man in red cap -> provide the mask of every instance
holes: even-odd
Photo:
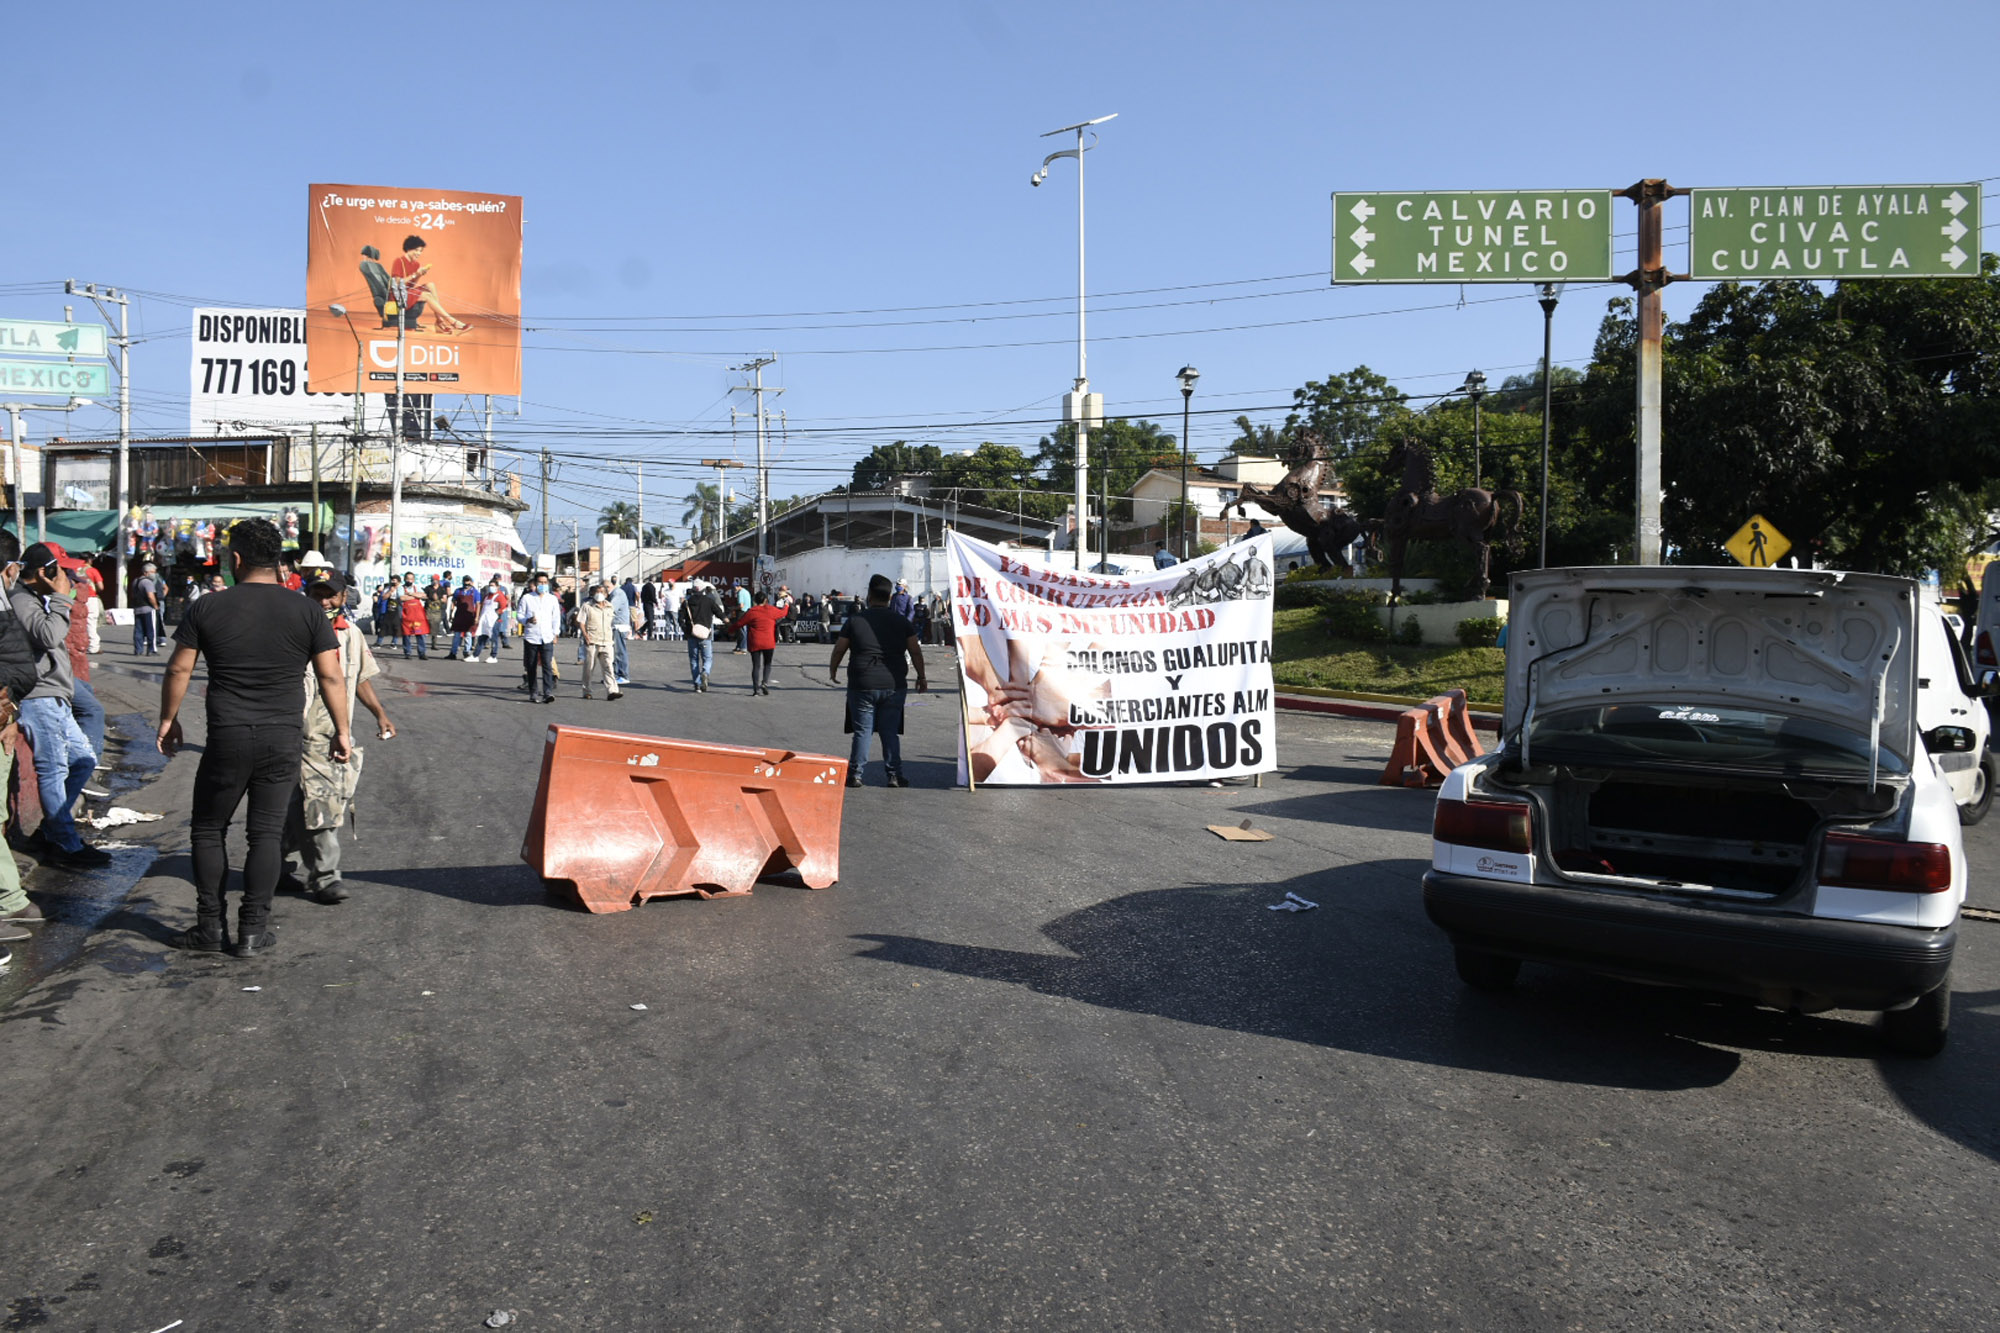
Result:
[[[37,781],[44,817],[37,836],[39,854],[60,864],[88,867],[109,864],[110,855],[83,842],[74,823],[74,807],[95,768],[98,755],[79,726],[73,709],[74,675],[67,644],[73,610],[73,586],[64,565],[68,558],[47,543],[37,542],[22,552],[20,577],[9,600],[36,654],[37,683],[20,706],[20,723],[34,753]]]

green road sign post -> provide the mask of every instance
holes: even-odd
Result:
[[[93,398],[108,395],[110,386],[108,365],[95,363],[75,364],[57,361],[35,361],[0,359],[0,397],[17,394]]]
[[[1930,185],[1696,189],[1690,195],[1690,277],[1696,280],[1735,280],[1976,277],[1980,271],[1980,186],[1963,184]]]
[[[0,319],[0,354],[78,357],[103,357],[107,355],[107,328],[101,324],[83,324],[49,321]]]
[[[1474,283],[1531,283],[1551,281],[1609,281],[1612,277],[1612,192],[1601,190],[1477,191],[1334,194],[1333,282],[1337,284]]]

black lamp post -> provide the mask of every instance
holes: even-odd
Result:
[[[1186,365],[1178,372],[1177,377],[1183,398],[1183,433],[1181,439],[1181,482],[1180,513],[1181,559],[1188,560],[1191,554],[1187,522],[1189,498],[1188,490],[1189,424],[1191,397],[1200,373],[1191,365]]]
[[[1483,486],[1481,461],[1481,404],[1487,381],[1482,371],[1476,369],[1468,373],[1463,386],[1464,391],[1471,399],[1474,411],[1474,463],[1472,484],[1475,489]]]
[[[1559,282],[1539,284],[1539,303],[1545,317],[1544,346],[1542,365],[1543,389],[1540,499],[1540,543],[1539,568],[1547,568],[1549,458],[1552,396],[1551,363],[1552,321],[1564,284]]]

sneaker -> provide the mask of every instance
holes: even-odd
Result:
[[[495,656],[490,655],[485,658],[486,663],[496,663],[499,659]]]
[[[607,700],[615,702],[623,699],[623,691],[607,694]]]
[[[308,887],[303,894],[308,900],[323,905],[332,906],[346,901],[350,895],[341,882],[337,880],[323,887]]]
[[[849,788],[860,788],[865,785],[863,779],[859,776],[851,775],[846,781],[845,786]]]
[[[0,941],[9,942],[25,941],[33,937],[31,932],[17,925],[0,920]]]
[[[73,868],[98,868],[111,864],[113,859],[110,853],[85,843],[72,850],[49,845],[43,855],[44,859],[57,865]]]
[[[900,773],[888,774],[887,785],[893,788],[906,788],[911,785],[908,779]]]
[[[18,926],[40,924],[46,919],[38,908],[31,903],[15,911],[0,915],[0,922]]]
[[[585,700],[589,700],[593,698],[592,694],[587,690],[582,692],[581,698]]]

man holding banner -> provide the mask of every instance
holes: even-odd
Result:
[[[952,532],[948,546],[954,586],[951,605],[964,701],[959,780],[1007,785],[1208,781],[1275,770],[1275,704],[1271,673],[1272,549],[1269,534],[1147,574],[1093,574],[1048,564],[1032,554],[989,545]]]

